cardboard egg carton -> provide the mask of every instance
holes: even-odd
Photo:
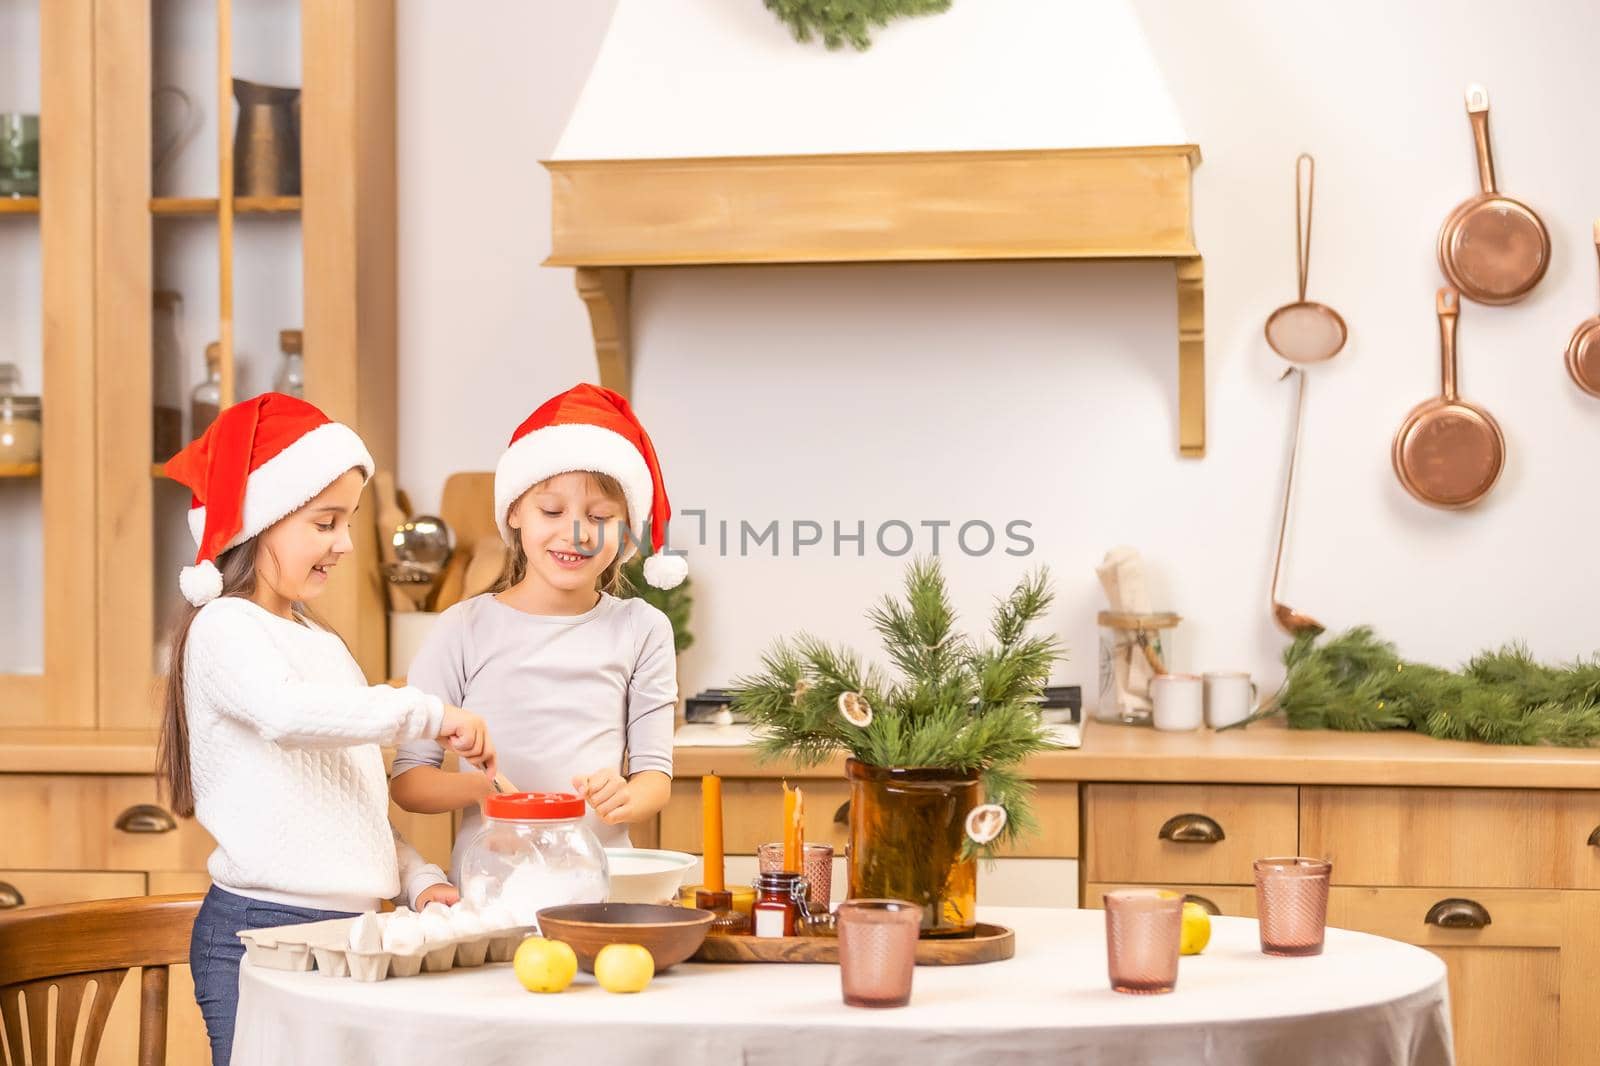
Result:
[[[237,932],[244,945],[251,965],[286,971],[308,971],[314,968],[328,977],[347,977],[369,982],[415,976],[421,972],[445,972],[454,967],[471,967],[511,961],[520,942],[533,931],[530,927],[520,925],[483,934],[428,941],[411,952],[361,951],[349,947],[350,932],[358,918],[345,918]]]

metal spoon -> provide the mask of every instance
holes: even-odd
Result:
[[[1291,440],[1279,533],[1271,586],[1272,614],[1278,626],[1293,637],[1308,632],[1314,634],[1324,631],[1325,627],[1320,622],[1278,601],[1278,588],[1297,457],[1305,392],[1305,372],[1296,366],[1287,368],[1280,380],[1292,374],[1298,377],[1298,383],[1293,433]]]

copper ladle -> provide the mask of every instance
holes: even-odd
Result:
[[[1288,463],[1279,533],[1271,587],[1272,613],[1278,626],[1292,637],[1307,633],[1315,634],[1323,632],[1325,628],[1321,623],[1279,601],[1278,588],[1298,450],[1305,392],[1305,372],[1297,366],[1286,368],[1280,380],[1292,374],[1298,376],[1295,414]]]

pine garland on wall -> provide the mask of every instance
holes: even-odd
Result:
[[[764,0],[765,6],[787,24],[798,41],[807,42],[819,34],[828,49],[837,49],[847,42],[858,50],[866,50],[871,44],[869,33],[872,28],[881,28],[893,19],[941,13],[950,7],[952,0]]]
[[[1481,653],[1457,671],[1400,659],[1393,644],[1379,639],[1370,627],[1358,627],[1322,641],[1310,633],[1297,638],[1284,655],[1287,675],[1272,713],[1284,713],[1290,728],[1370,731],[1404,728],[1440,738],[1507,744],[1588,747],[1600,740],[1600,658],[1554,667],[1536,662],[1522,645],[1509,644],[1496,651]]]

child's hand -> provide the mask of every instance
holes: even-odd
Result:
[[[429,887],[419,894],[415,902],[415,910],[419,912],[430,902],[439,902],[448,906],[456,904],[460,898],[459,891],[452,885],[448,883],[441,883]]]
[[[486,725],[480,717],[460,708],[446,705],[438,740],[445,741],[462,757],[483,770],[491,781],[497,772],[495,748],[489,738]]]
[[[580,797],[586,799],[593,810],[607,824],[617,824],[629,821],[631,795],[628,781],[614,769],[604,768],[587,775],[576,775],[571,782]]]

